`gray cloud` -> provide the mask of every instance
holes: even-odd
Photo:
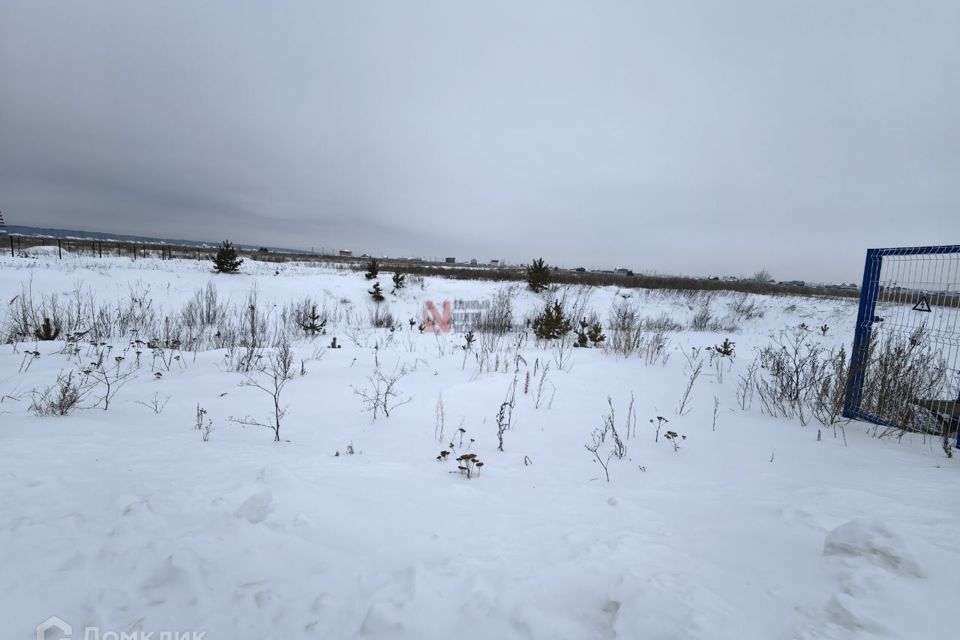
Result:
[[[960,5],[949,0],[934,2],[502,2],[15,2],[0,0],[0,203],[9,223],[37,224],[302,247],[337,247],[400,255],[525,259],[537,254],[570,266],[616,266],[688,274],[749,273],[764,266],[783,278],[856,280],[866,246],[960,242]]]

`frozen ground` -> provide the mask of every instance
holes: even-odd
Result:
[[[239,276],[213,276],[204,263],[37,257],[0,260],[0,299],[12,310],[26,285],[37,299],[53,293],[68,307],[78,292],[122,306],[135,296],[170,316],[209,281],[239,310],[254,283],[274,325],[284,305],[307,294],[326,302],[333,318],[324,335],[294,342],[296,374],[282,395],[288,408],[278,444],[268,429],[231,423],[230,417],[267,417],[272,400],[230,368],[225,350],[187,351],[166,370],[145,354],[138,369],[124,337],[110,340],[133,375],[106,410],[86,407],[68,416],[37,417],[29,411],[32,390],[41,389],[97,352],[87,344],[72,358],[61,341],[0,346],[0,636],[33,639],[35,625],[52,615],[101,633],[201,631],[209,638],[571,638],[684,639],[866,638],[943,639],[958,637],[955,611],[960,587],[960,467],[927,438],[876,439],[859,423],[846,426],[846,440],[815,423],[775,419],[736,403],[738,377],[771,332],[801,323],[830,330],[814,338],[830,345],[850,340],[855,309],[853,302],[756,297],[764,317],[740,320],[737,333],[681,330],[669,333],[666,363],[578,348],[560,371],[553,351],[508,335],[495,345],[485,366],[463,350],[464,336],[420,334],[405,321],[421,317],[424,300],[488,300],[503,284],[428,279],[386,299],[401,329],[369,329],[367,281],[359,274],[302,266],[247,263]],[[669,293],[600,290],[579,296],[604,319],[620,293],[652,317],[666,314],[686,326],[702,300]],[[631,393],[635,397],[636,431],[625,438],[626,457],[610,461],[610,483],[584,446],[612,402],[622,434]],[[403,405],[373,421],[353,389],[365,389],[377,363],[387,374],[408,367],[397,385]],[[694,386],[685,416],[676,412],[690,373],[690,354],[730,337],[738,354],[721,378],[708,364]],[[478,478],[463,478],[453,460],[435,460],[453,439],[456,456],[468,450],[486,462]],[[498,452],[496,415],[515,378],[519,380],[511,428]],[[513,298],[517,322],[543,304],[543,298],[519,289]],[[193,426],[198,404],[213,423],[207,442]],[[716,316],[729,314],[733,295],[708,301]],[[435,413],[441,396],[445,414],[444,439],[438,439]],[[676,452],[663,435],[667,428],[687,436]],[[650,418],[668,418],[657,442]],[[161,414],[144,405],[170,397]],[[544,364],[551,366],[536,407]],[[525,394],[526,372],[536,369]],[[334,335],[343,348],[327,348]]]

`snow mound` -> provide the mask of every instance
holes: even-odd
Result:
[[[827,535],[824,546],[824,555],[863,559],[875,565],[899,575],[918,577],[925,577],[919,566],[909,553],[903,540],[879,520],[858,518],[837,527]]]
[[[37,246],[33,247],[25,248],[20,251],[21,256],[35,258],[48,257],[59,258],[61,250],[56,246]],[[62,255],[66,257],[72,257],[71,253],[65,249],[62,250]]]

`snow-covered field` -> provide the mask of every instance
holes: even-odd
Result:
[[[369,282],[357,273],[301,265],[246,262],[240,275],[212,275],[204,262],[39,257],[0,259],[0,298],[12,315],[25,291],[36,301],[57,297],[65,310],[90,303],[145,310],[162,326],[211,281],[238,325],[252,287],[274,337],[285,305],[310,295],[330,316],[324,335],[293,334],[294,374],[282,393],[281,443],[263,426],[245,426],[232,418],[267,421],[275,409],[270,395],[243,382],[268,378],[234,370],[244,350],[130,347],[136,333],[90,345],[87,335],[72,348],[60,339],[0,345],[0,638],[33,639],[36,625],[54,614],[71,625],[75,639],[94,626],[98,633],[205,632],[208,640],[286,638],[607,638],[650,639],[903,638],[913,640],[960,638],[955,611],[960,589],[960,466],[930,438],[879,439],[855,422],[840,430],[764,415],[756,401],[743,410],[737,396],[739,377],[771,334],[804,322],[827,348],[850,342],[856,302],[761,296],[751,298],[763,317],[737,318],[735,294],[710,296],[607,289],[564,292],[605,321],[613,305],[626,301],[651,318],[667,316],[685,327],[704,304],[734,331],[669,331],[667,346],[653,363],[596,349],[558,350],[521,337],[524,322],[547,298],[513,286],[514,319],[522,329],[495,341],[480,335],[467,352],[463,333],[435,335],[416,330],[426,301],[488,301],[508,285],[427,278],[391,295],[390,273],[379,276],[398,330],[371,328]],[[125,376],[105,411],[99,386],[68,416],[38,416],[29,409],[34,395],[71,371],[78,377],[103,353],[107,369]],[[610,481],[585,447],[611,408],[626,454],[609,460]],[[398,379],[389,418],[363,410],[376,371]],[[515,384],[515,406],[499,452],[497,415]],[[734,340],[737,355],[717,368],[704,348]],[[454,457],[473,452],[484,464],[478,476],[464,477]],[[681,416],[678,408],[696,361],[705,362]],[[195,428],[198,405],[205,412],[202,429]],[[636,425],[627,418],[632,393]],[[656,416],[668,419],[657,434]],[[677,432],[678,449],[665,435]]]

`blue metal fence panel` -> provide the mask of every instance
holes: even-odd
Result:
[[[944,435],[958,429],[960,406],[960,245],[868,249],[866,256],[843,413],[845,417],[885,426]],[[955,445],[960,448],[959,432]]]

